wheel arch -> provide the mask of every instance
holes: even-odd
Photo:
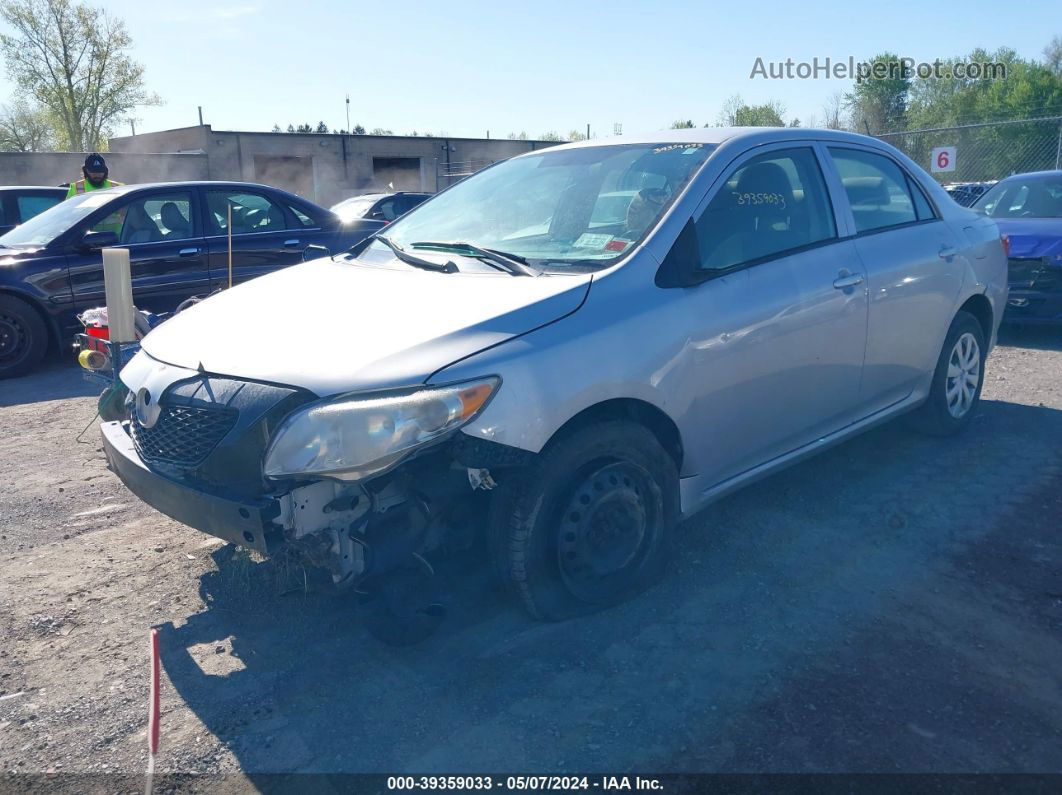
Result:
[[[982,329],[986,344],[991,344],[994,321],[994,314],[990,301],[982,292],[972,295],[959,307],[959,311],[964,311],[975,317]]]
[[[675,462],[677,469],[681,471],[684,454],[684,450],[679,429],[675,422],[660,408],[646,401],[635,398],[611,398],[591,405],[581,410],[569,419],[556,430],[547,442],[547,446],[560,438],[594,423],[607,420],[624,419],[633,421],[644,426],[652,433]]]

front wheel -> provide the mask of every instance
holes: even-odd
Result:
[[[979,401],[984,377],[984,367],[987,354],[984,332],[976,318],[964,311],[959,311],[951,324],[936,366],[928,400],[911,416],[917,430],[933,435],[944,436],[956,433],[968,424]]]
[[[668,554],[669,537],[678,517],[678,476],[675,462],[649,430],[633,421],[611,420],[589,425],[551,443],[529,469],[511,473],[499,496],[507,510],[491,528],[501,570],[532,615],[547,620],[558,620],[616,604],[651,584],[661,573]]]
[[[48,340],[45,323],[32,306],[14,296],[0,295],[0,379],[14,377],[28,373],[38,365],[46,353]]]

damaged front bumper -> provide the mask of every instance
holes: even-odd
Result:
[[[166,515],[194,528],[227,541],[254,549],[266,555],[273,554],[283,543],[282,527],[275,522],[282,514],[282,504],[276,499],[236,499],[211,493],[199,488],[194,488],[150,469],[141,458],[123,423],[115,421],[101,424],[103,445],[109,467],[137,497]]]

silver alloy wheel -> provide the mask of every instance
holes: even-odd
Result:
[[[946,396],[948,411],[954,418],[959,419],[965,416],[973,404],[980,380],[981,362],[979,345],[974,335],[966,331],[958,338],[949,357],[946,381]]]

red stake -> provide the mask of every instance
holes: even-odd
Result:
[[[157,629],[153,628],[150,632],[150,672],[149,695],[148,742],[149,754],[146,787],[145,792],[150,795],[152,788],[152,781],[155,759],[159,744],[160,704],[159,694],[160,672],[159,641]]]

